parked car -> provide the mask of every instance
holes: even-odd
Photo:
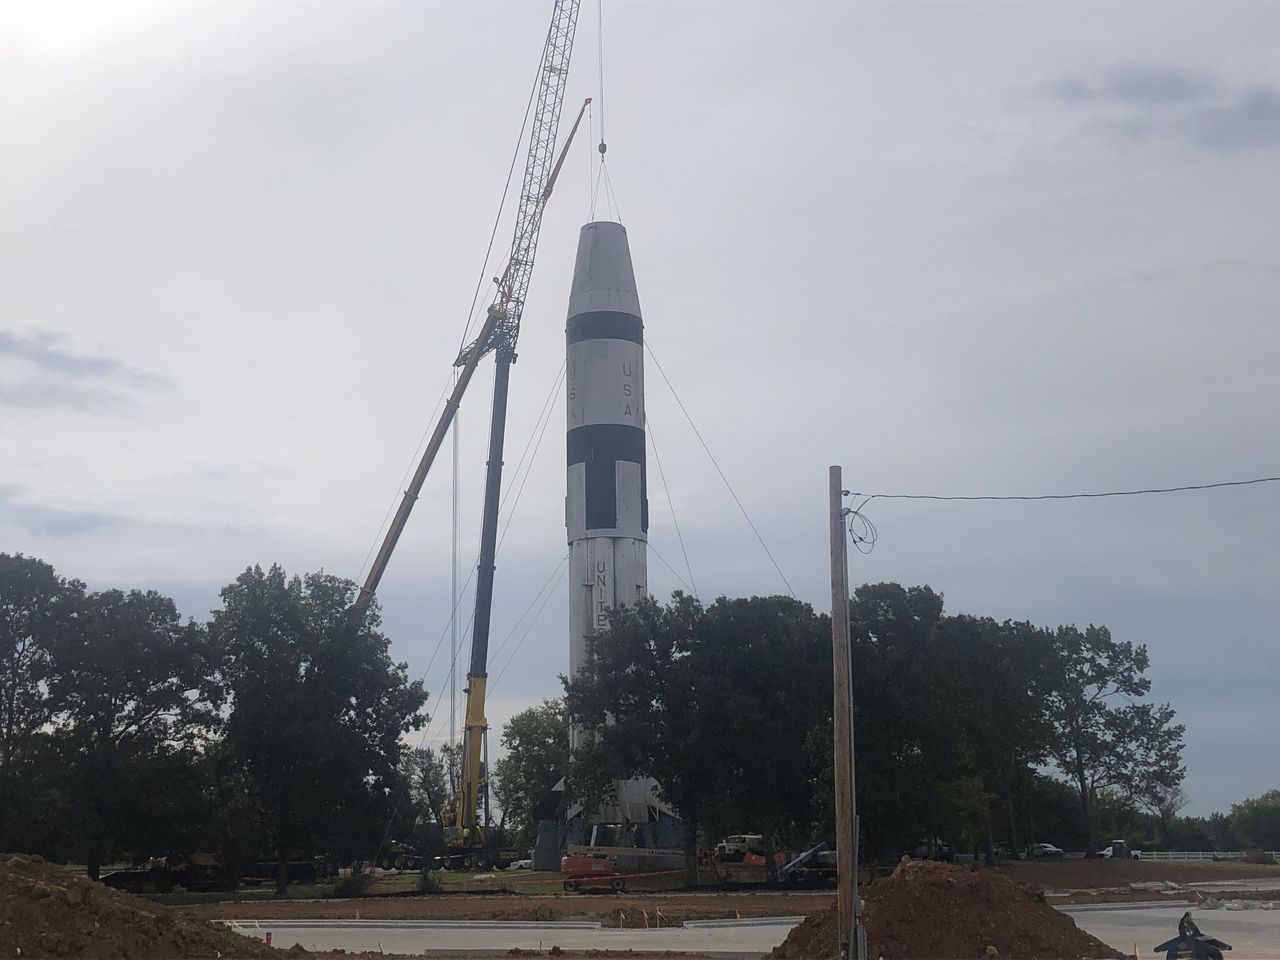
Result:
[[[1045,858],[1062,858],[1065,852],[1060,848],[1052,844],[1044,842],[1030,844],[1029,853],[1030,857],[1034,859]]]

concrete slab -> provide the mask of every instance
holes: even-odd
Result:
[[[1132,955],[1136,945],[1138,957],[1153,957],[1155,945],[1176,936],[1178,921],[1186,910],[1185,906],[1125,910],[1099,909],[1093,906],[1059,907],[1074,918],[1078,926],[1121,952]],[[1191,915],[1203,932],[1232,945],[1231,960],[1272,960],[1280,956],[1280,912],[1255,910],[1238,912],[1221,910],[1193,910]]]
[[[598,924],[564,923],[384,921],[225,921],[236,932],[262,939],[270,932],[275,947],[287,948],[297,943],[310,950],[382,951],[386,953],[476,956],[504,954],[513,948],[548,951],[555,944],[565,950],[674,951],[705,954],[728,958],[760,958],[782,942],[801,917],[753,918],[748,921],[720,921],[694,926],[657,929],[607,929]]]

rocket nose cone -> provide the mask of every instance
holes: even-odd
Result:
[[[598,221],[585,224],[581,229],[567,316],[596,311],[616,311],[641,316],[626,229],[622,224],[611,221]]]

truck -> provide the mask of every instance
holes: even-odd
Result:
[[[835,885],[837,881],[836,851],[824,840],[780,867],[778,875],[779,881],[793,886],[822,887]]]
[[[1131,847],[1126,840],[1112,840],[1109,844],[1097,853],[1098,857],[1116,859],[1129,859],[1136,860],[1140,859],[1139,852]]]
[[[718,843],[715,849],[714,856],[715,860],[722,862],[741,862],[747,853],[764,851],[763,834],[739,834],[727,836]]]

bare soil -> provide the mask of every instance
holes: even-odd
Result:
[[[1191,861],[1145,861],[1097,859],[1083,860],[1007,862],[998,869],[1015,880],[1034,884],[1047,889],[1079,889],[1127,886],[1130,882],[1167,881],[1186,883],[1231,880],[1252,880],[1273,878],[1280,882],[1280,865],[1262,865],[1237,862]]]
[[[929,960],[933,958],[1018,958],[1022,960],[1123,960],[1125,956],[1078,928],[1073,919],[1047,904],[1041,892],[995,871],[972,871],[959,866],[905,859],[891,876],[874,881],[864,892],[868,956],[892,960]],[[836,912],[833,906],[798,925],[771,955],[778,960],[820,960],[839,956]]]
[[[205,919],[353,919],[559,921],[572,920],[601,921],[607,926],[642,928],[647,925],[678,926],[685,920],[809,915],[834,903],[834,894],[761,892],[757,893],[730,893],[632,894],[592,893],[569,896],[536,896],[505,894],[480,895],[454,894],[353,900],[224,902],[194,905],[183,909]]]
[[[104,886],[33,857],[0,854],[0,956],[6,957],[153,960],[164,958],[202,958],[234,960],[266,960],[282,954],[255,941],[186,914]]]
[[[1234,900],[1280,901],[1280,890],[1243,890],[1235,891],[1227,890],[1141,891],[1101,890],[1095,891],[1078,890],[1062,895],[1048,895],[1047,900],[1052,904],[1081,904],[1132,903],[1166,901],[1172,903],[1200,904],[1211,899],[1223,902]]]

